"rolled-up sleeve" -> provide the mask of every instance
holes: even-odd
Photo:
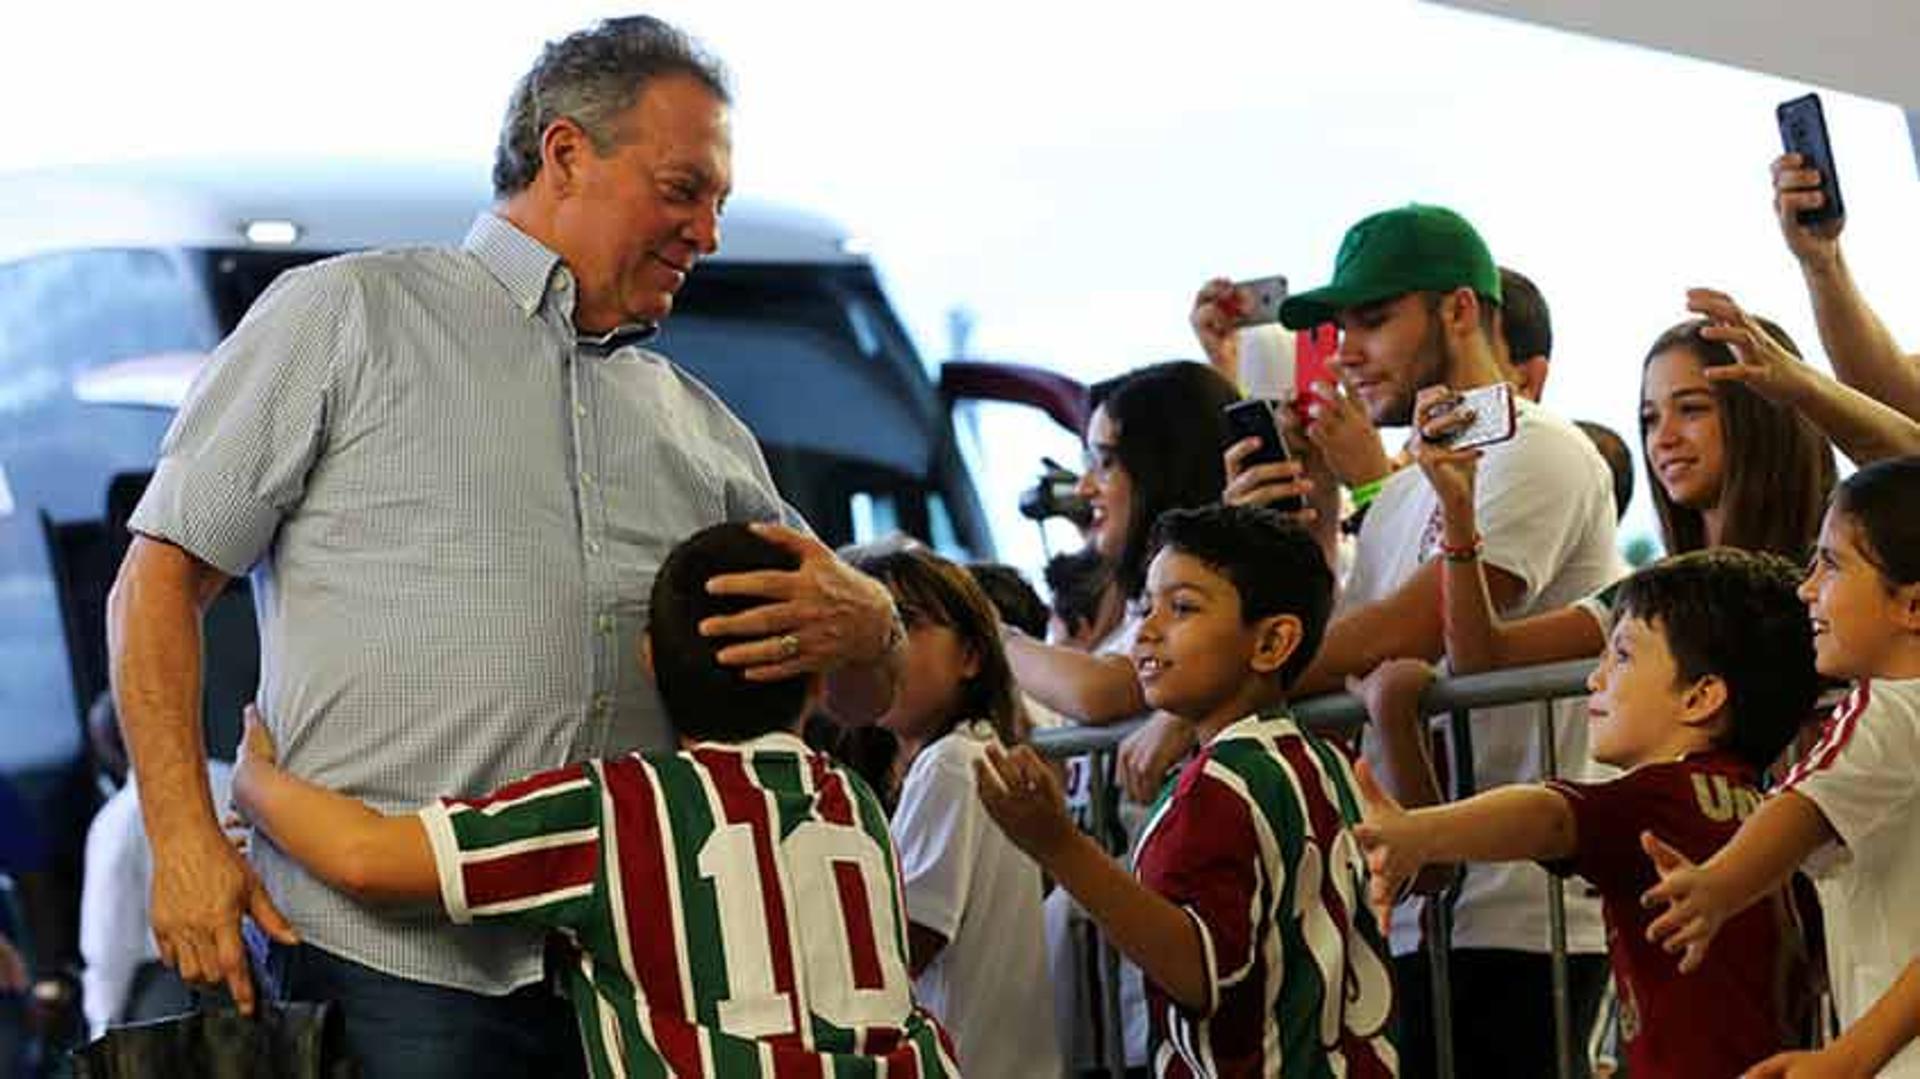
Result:
[[[201,371],[165,438],[152,482],[128,524],[133,531],[171,542],[232,577],[244,574],[266,552],[282,520],[304,496],[307,478],[326,444],[329,416],[342,370],[365,354],[364,306],[358,285],[347,265],[325,263],[284,274],[262,297]]]

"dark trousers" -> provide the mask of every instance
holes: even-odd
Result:
[[[1455,949],[1449,953],[1455,1079],[1552,1079],[1557,1075],[1550,957],[1542,954],[1492,949]],[[1437,1075],[1429,965],[1424,951],[1395,959],[1401,1079],[1430,1079]],[[1609,973],[1605,955],[1572,955],[1567,962],[1575,1077],[1588,1076],[1587,1045]]]
[[[578,1029],[570,1005],[541,983],[501,996],[488,996],[396,978],[303,943],[292,947],[274,945],[267,959],[267,974],[280,1000],[336,1001],[341,1010],[347,1045],[360,1064],[363,1079],[572,1079],[586,1075]]]

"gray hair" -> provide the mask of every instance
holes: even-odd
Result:
[[[545,46],[538,60],[515,87],[501,128],[492,177],[496,197],[505,199],[529,187],[541,168],[542,133],[558,118],[569,118],[585,130],[597,153],[608,154],[617,144],[616,120],[635,103],[649,81],[664,76],[686,76],[697,80],[725,104],[731,101],[724,67],[684,33],[667,22],[647,15],[609,19]]]

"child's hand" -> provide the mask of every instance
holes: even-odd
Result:
[[[243,714],[243,736],[239,749],[239,756],[242,761],[256,761],[271,766],[277,764],[277,750],[273,740],[256,705],[250,702],[245,706]]]
[[[1465,513],[1467,519],[1457,522],[1471,532],[1479,449],[1455,450],[1446,448],[1445,439],[1472,423],[1471,410],[1458,407],[1459,393],[1443,384],[1421,390],[1414,406],[1413,440],[1411,446],[1414,458],[1434,491],[1443,513],[1449,518]]]
[[[1391,925],[1391,910],[1410,890],[1415,876],[1426,861],[1417,841],[1418,831],[1411,816],[1395,799],[1380,788],[1367,762],[1363,760],[1355,765],[1355,776],[1363,807],[1363,821],[1353,827],[1354,834],[1366,855],[1370,878],[1368,899],[1381,925]]]
[[[1682,954],[1678,970],[1687,974],[1698,968],[1705,956],[1712,938],[1726,919],[1733,905],[1718,892],[1718,880],[1650,832],[1642,832],[1641,843],[1662,880],[1641,897],[1646,907],[1664,904],[1669,908],[1647,927],[1647,941],[1661,945],[1667,952]]]
[[[988,814],[1017,846],[1043,865],[1077,835],[1077,829],[1068,815],[1059,779],[1053,769],[1028,746],[1022,745],[1009,752],[992,743],[985,747],[985,759],[975,763],[976,787]]]
[[[1795,1051],[1776,1054],[1745,1072],[1741,1079],[1869,1079],[1872,1070],[1860,1068],[1836,1053],[1834,1045],[1819,1051]]]

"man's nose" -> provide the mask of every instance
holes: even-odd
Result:
[[[706,203],[697,209],[685,232],[687,240],[701,256],[711,255],[717,250],[721,241],[720,211],[717,203]]]

